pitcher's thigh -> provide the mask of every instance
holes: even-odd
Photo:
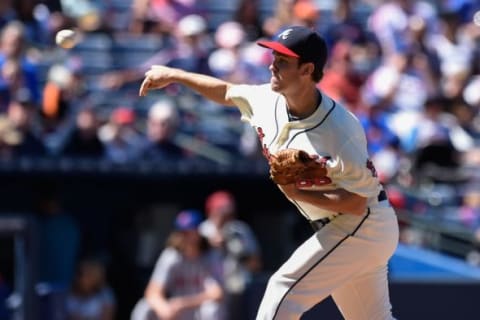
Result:
[[[391,313],[391,305],[389,295],[387,272],[387,267],[383,266],[364,274],[354,277],[343,284],[343,286],[337,289],[332,293],[332,297],[340,311],[346,320],[387,320],[394,319]]]
[[[310,239],[311,243],[307,245],[302,245],[280,269],[272,275],[268,283],[264,298],[261,305],[260,312],[266,314],[276,314],[275,319],[298,319],[300,315],[333,293],[337,289],[350,281],[366,262],[361,259],[351,259],[356,245],[356,241],[341,241],[335,246],[324,248],[317,242]],[[264,316],[256,319],[274,319],[270,316]],[[320,250],[313,250],[317,244]]]

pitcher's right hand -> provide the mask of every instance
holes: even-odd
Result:
[[[160,89],[165,87],[173,82],[174,82],[174,77],[175,69],[169,67],[158,65],[154,65],[145,73],[145,77],[141,85],[139,92],[139,96],[146,96],[149,90],[156,89]]]

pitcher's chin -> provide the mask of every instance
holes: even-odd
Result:
[[[280,93],[280,87],[278,83],[278,81],[272,79],[270,82],[271,87],[272,91]]]

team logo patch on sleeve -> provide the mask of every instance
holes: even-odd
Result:
[[[270,160],[271,156],[266,144],[264,142],[265,133],[264,133],[262,128],[261,127],[257,127],[256,129],[258,137],[259,138],[262,149],[262,152],[264,156],[267,160]]]

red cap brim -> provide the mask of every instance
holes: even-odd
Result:
[[[263,47],[271,49],[279,53],[289,56],[299,58],[299,55],[294,52],[282,44],[278,42],[270,41],[258,41],[257,44]]]

